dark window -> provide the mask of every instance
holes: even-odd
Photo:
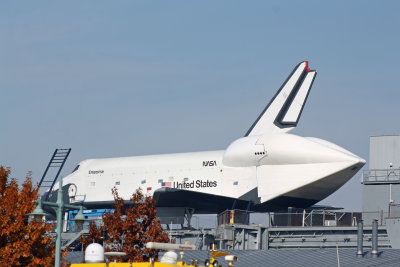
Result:
[[[80,166],[81,165],[77,165],[73,171],[72,172],[72,173],[78,170]]]

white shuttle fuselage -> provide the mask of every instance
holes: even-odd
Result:
[[[78,202],[88,207],[108,207],[113,203],[112,188],[116,187],[120,196],[128,201],[137,188],[141,188],[144,193],[154,197],[158,207],[168,207],[191,208],[200,213],[214,213],[230,208],[233,204],[240,208],[246,207],[256,211],[277,210],[293,207],[306,208],[325,198],[337,190],[361,169],[365,161],[352,153],[334,144],[320,139],[300,137],[289,133],[297,124],[316,74],[308,68],[308,64],[306,60],[297,66],[244,137],[237,139],[224,151],[215,151],[100,159],[83,160],[72,173],[62,179],[71,203]]]
[[[64,184],[75,184],[77,190],[75,196],[74,187],[70,188],[70,196],[76,201],[94,202],[113,201],[113,197],[111,193],[111,188],[116,187],[120,196],[125,199],[129,200],[136,188],[141,188],[143,192],[152,196],[155,190],[162,188],[193,189],[199,192],[220,194],[221,172],[219,168],[222,164],[223,151],[210,151],[208,152],[184,153],[130,157],[99,159],[91,159],[80,162],[77,170],[68,176],[64,178]]]

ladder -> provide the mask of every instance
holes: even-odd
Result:
[[[71,150],[71,148],[67,149],[56,149],[53,154],[47,167],[39,183],[39,190],[42,191],[43,188],[44,190],[43,196],[44,194],[44,201],[47,201],[49,197],[53,187],[66,161],[68,157]],[[48,172],[50,168],[54,168],[57,172],[55,176],[53,178],[51,175],[47,175]],[[45,193],[48,192],[47,194]]]
[[[196,250],[201,250],[203,246],[203,238],[204,238],[203,236],[204,234],[200,228],[200,232],[197,237],[195,243]]]

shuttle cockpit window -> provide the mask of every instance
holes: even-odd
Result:
[[[73,171],[71,172],[73,173],[79,169],[80,165],[77,165]]]

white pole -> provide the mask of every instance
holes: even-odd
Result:
[[[169,239],[169,243],[173,242],[172,241],[172,232],[171,234],[172,230],[172,220],[170,224]]]
[[[340,267],[340,260],[339,255],[338,244],[336,244],[337,253],[337,257],[338,267]]]

